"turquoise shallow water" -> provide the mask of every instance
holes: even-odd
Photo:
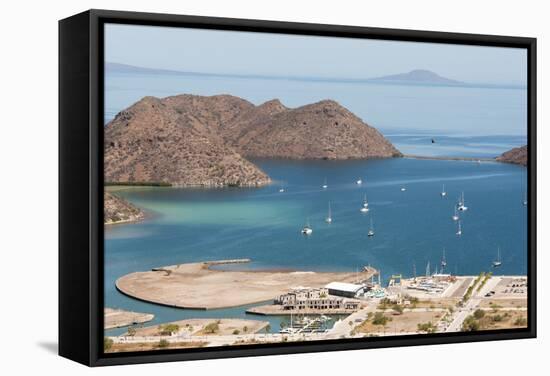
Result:
[[[155,323],[194,317],[246,317],[260,320],[266,318],[244,314],[245,307],[206,311],[184,310],[154,305],[129,298],[115,290],[114,281],[123,274],[179,263],[232,258],[252,258],[252,263],[236,266],[240,268],[283,268],[324,271],[353,271],[367,264],[379,268],[386,277],[393,273],[412,274],[414,264],[420,274],[428,262],[433,266],[438,265],[445,246],[449,272],[461,274],[477,274],[491,269],[491,262],[496,256],[496,249],[500,245],[503,265],[494,271],[498,274],[526,274],[527,236],[527,208],[522,203],[526,188],[526,169],[520,166],[488,162],[479,164],[471,162],[403,159],[365,161],[306,161],[260,160],[254,161],[274,179],[273,185],[261,188],[190,189],[154,188],[136,188],[118,193],[153,214],[148,220],[140,223],[108,227],[105,234],[105,306],[155,313]],[[453,206],[463,190],[469,210],[461,214],[463,231],[461,238],[456,236],[456,223],[452,221]],[[306,238],[299,232],[308,217],[315,232]],[[368,195],[371,211],[366,215],[359,212],[364,193]],[[329,200],[332,207],[333,223],[329,225],[324,222]],[[367,231],[372,217],[377,235],[369,239]],[[273,316],[271,320],[273,330],[279,330],[280,319]],[[447,198],[440,198],[442,184],[446,186]],[[329,189],[320,188],[326,178]],[[363,183],[360,187],[354,182],[361,177]],[[282,185],[285,189],[284,193],[277,192]],[[122,333],[123,328],[108,333]]]

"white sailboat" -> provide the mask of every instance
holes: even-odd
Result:
[[[309,219],[307,219],[306,224],[303,228],[302,227],[301,233],[305,235],[311,235],[313,231],[313,230],[309,223]]]
[[[452,217],[453,221],[455,221],[459,220],[459,217],[456,205],[454,208],[454,215]]]
[[[285,192],[285,190],[282,186],[279,190],[279,193],[281,193]]]
[[[458,229],[456,233],[457,236],[463,235],[462,234],[461,221],[458,221]]]
[[[445,253],[445,248],[443,248],[443,255],[441,261],[441,271],[443,274],[443,271],[447,265],[447,263]]]
[[[401,189],[401,192],[405,192],[406,190],[406,188],[405,187],[401,187],[400,191]]]
[[[365,194],[362,206],[360,209],[361,212],[366,213],[369,211],[369,205],[368,203],[366,194]]]
[[[444,197],[448,194],[447,193],[445,190],[445,185],[443,184],[442,190],[440,194],[442,196],[440,197]]]
[[[493,267],[500,267],[502,264],[500,253],[500,247],[498,247],[497,252],[497,258],[492,264]]]
[[[325,222],[330,224],[332,222],[331,207],[330,201],[329,200],[328,207],[328,215],[325,219]]]
[[[523,202],[524,207],[525,206],[527,206],[528,202],[527,198],[527,194],[525,192]]]
[[[458,210],[460,211],[464,211],[468,210],[468,207],[466,205],[465,207],[464,192],[462,192],[461,197],[458,204]]]
[[[373,224],[373,221],[371,217],[370,222],[370,226],[369,230],[367,234],[370,238],[371,237],[375,235]]]
[[[322,186],[323,189],[327,189],[328,187],[327,183],[327,179],[325,177],[324,184]]]
[[[356,182],[357,185],[361,185],[362,183],[362,179],[358,179]]]

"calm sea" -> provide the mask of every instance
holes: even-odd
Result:
[[[127,273],[180,263],[233,258],[251,258],[252,262],[239,268],[284,268],[321,271],[354,271],[369,264],[381,270],[385,280],[392,274],[424,274],[428,261],[434,270],[446,249],[447,271],[459,274],[475,274],[489,270],[500,246],[503,266],[493,272],[500,274],[526,274],[527,236],[527,209],[522,203],[526,190],[526,168],[490,162],[477,162],[403,159],[366,161],[314,161],[258,160],[254,161],[274,179],[274,185],[262,188],[193,189],[141,188],[119,191],[120,195],[154,215],[146,222],[108,227],[105,236],[105,304],[110,307],[154,313],[156,323],[195,317],[241,317],[266,319],[244,313],[246,307],[206,311],[182,310],[141,302],[120,294],[114,287],[114,280]],[[525,136],[518,131],[525,122],[525,90],[326,83],[279,82],[271,80],[263,85],[255,80],[117,74],[106,77],[106,122],[117,112],[146,95],[165,96],[182,93],[208,95],[224,92],[243,97],[257,104],[278,96],[290,108],[329,97],[337,100],[372,125],[378,127],[403,153],[439,156],[493,157],[508,149],[525,143]],[[457,223],[452,220],[453,207],[462,191],[469,210],[461,214],[462,236],[456,236]],[[358,211],[366,193],[372,210],[366,215]],[[308,238],[300,234],[300,230],[308,219],[314,231]],[[333,223],[329,225],[323,221],[331,202]],[[278,331],[281,318],[270,317],[272,329]],[[366,237],[372,219],[376,235]],[[442,131],[425,131],[438,128],[438,124],[449,125]],[[405,130],[411,123],[424,131]],[[446,199],[439,195],[444,183],[447,193]],[[125,331],[118,328],[107,333],[114,334]],[[320,188],[326,178],[327,190]],[[360,187],[355,182],[360,178],[364,181]]]

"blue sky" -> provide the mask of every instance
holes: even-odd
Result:
[[[527,63],[526,50],[509,48],[385,41],[343,38],[285,35],[145,26],[106,24],[105,55],[106,61],[146,67],[212,73],[243,74],[254,74],[280,76],[306,76],[340,78],[368,78],[405,72],[415,69],[428,69],[448,78],[473,83],[507,84],[526,85]]]

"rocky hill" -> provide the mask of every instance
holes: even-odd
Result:
[[[105,128],[105,181],[123,183],[167,183],[179,186],[259,186],[269,183],[269,176],[243,157],[268,157],[302,159],[352,159],[383,158],[401,156],[400,152],[375,129],[371,127],[335,101],[327,100],[293,109],[289,109],[275,99],[258,106],[237,97],[226,95],[210,96],[179,95],[162,99],[146,97],[117,115]]]
[[[138,208],[123,199],[108,192],[104,192],[104,223],[109,224],[138,221],[144,219],[144,213]]]
[[[207,97],[197,97],[186,95],[162,99],[146,97],[120,113],[105,127],[104,160],[105,182],[130,182],[168,183],[177,186],[259,186],[269,183],[269,177],[256,166],[245,159],[232,148],[227,146],[216,130],[220,124],[231,120],[245,107],[253,105],[245,101],[229,96]]]
[[[355,159],[384,158],[401,156],[400,152],[374,128],[366,124],[359,118],[335,101],[326,100],[293,109],[288,109],[277,100],[273,100],[259,106],[250,108],[222,128],[221,133],[228,143],[246,157],[255,157],[305,159]]]
[[[519,164],[525,166],[527,165],[527,145],[525,145],[520,147],[514,148],[504,153],[500,156],[496,158],[497,161],[509,163]]]

